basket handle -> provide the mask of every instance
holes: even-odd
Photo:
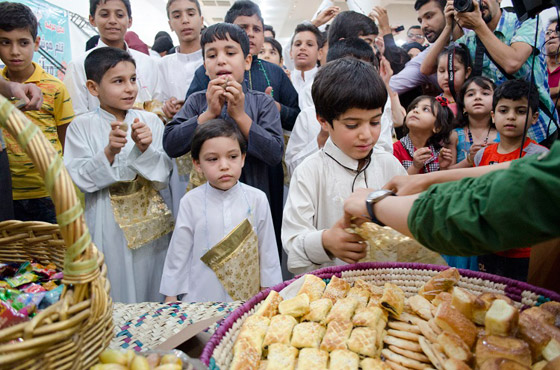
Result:
[[[97,248],[94,248],[89,231],[85,223],[82,207],[77,198],[73,183],[64,165],[61,157],[37,126],[32,123],[29,119],[4,97],[0,95],[0,125],[10,133],[29,156],[43,178],[48,192],[53,200],[62,236],[67,246],[63,269],[64,277],[62,283],[76,285],[87,284],[95,280],[100,274]]]

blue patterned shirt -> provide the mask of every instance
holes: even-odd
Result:
[[[517,42],[523,42],[533,46],[535,41],[535,37],[536,19],[529,19],[524,22],[520,22],[515,14],[502,9],[502,15],[496,28],[493,33],[499,40],[508,46]],[[558,117],[549,93],[547,66],[544,53],[539,52],[535,64],[534,72],[535,84],[539,91],[540,101],[546,105],[549,111],[553,113],[556,121],[558,121]],[[527,130],[529,137],[538,142],[540,142],[547,138],[547,129],[550,121],[549,117],[539,108],[539,120]],[[483,62],[482,75],[491,79],[498,85],[508,80],[507,77],[503,75],[495,64],[485,54]],[[474,31],[467,31],[464,36],[457,40],[457,43],[465,43],[471,53],[472,60],[474,61],[476,49],[476,35]],[[534,56],[532,54],[523,65],[513,76],[519,79],[529,80]],[[537,47],[539,51],[544,44],[545,40],[542,22],[539,22],[539,33],[537,41]],[[551,123],[549,132],[548,134],[552,134],[556,129],[555,123]]]

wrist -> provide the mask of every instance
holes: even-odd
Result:
[[[216,118],[216,116],[212,114],[209,110],[207,110],[200,115],[198,119],[198,123],[200,124],[204,123],[209,120]]]
[[[104,148],[104,153],[106,157],[110,164],[114,163],[115,153],[112,152],[110,147],[108,146]]]

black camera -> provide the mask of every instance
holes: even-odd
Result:
[[[476,0],[454,0],[453,4],[454,8],[457,12],[470,12],[474,11],[474,1],[478,1]],[[478,0],[479,4],[479,8],[481,5],[481,0]]]

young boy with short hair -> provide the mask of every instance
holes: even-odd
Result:
[[[171,161],[162,148],[163,125],[155,114],[132,108],[139,89],[136,79],[135,61],[128,52],[116,48],[104,47],[93,50],[84,60],[88,91],[100,101],[100,107],[78,117],[68,128],[64,162],[74,182],[85,194],[85,216],[93,241],[104,254],[112,289],[110,294],[116,302],[131,303],[150,301],[160,301],[164,298],[158,293],[163,266],[173,224],[171,215],[157,191],[166,186],[171,168]]]
[[[203,63],[202,53],[200,45],[200,36],[203,23],[203,18],[198,0],[168,0],[166,8],[170,28],[177,36],[180,41],[175,53],[166,56],[159,61],[159,81],[161,93],[160,98],[164,101],[163,112],[170,120],[179,111],[183,104],[187,90],[190,85],[196,71]]]
[[[484,147],[477,152],[474,159],[474,166],[492,165],[510,161],[529,155],[533,155],[548,152],[547,148],[538,144],[533,140],[526,136],[525,127],[525,121],[528,116],[527,128],[537,122],[539,114],[539,97],[538,90],[528,82],[523,80],[508,80],[494,90],[492,117],[500,137],[500,142]],[[479,256],[479,268],[483,271],[523,281],[527,281],[531,248],[519,248],[494,254]]]
[[[76,116],[91,111],[100,106],[97,98],[89,93],[86,84],[87,79],[84,67],[84,61],[88,54],[96,48],[105,47],[114,47],[127,51],[135,60],[137,67],[137,82],[139,89],[137,96],[138,102],[148,101],[158,97],[160,92],[158,85],[157,61],[145,54],[128,47],[124,39],[126,33],[132,24],[132,20],[130,0],[90,0],[90,10],[89,21],[99,32],[100,38],[96,47],[73,59],[68,65],[64,82],[72,98],[72,102]]]
[[[395,175],[405,175],[406,171],[391,153],[373,150],[381,131],[380,122],[387,96],[384,82],[371,64],[352,58],[343,58],[326,64],[318,73],[314,82],[312,92],[318,119],[322,129],[328,132],[329,136],[323,148],[305,159],[295,170],[292,177],[282,225],[282,242],[288,256],[288,270],[297,274],[334,264],[355,263],[366,255],[366,244],[359,236],[346,232],[342,226],[343,202],[355,189],[366,187],[379,189]]]
[[[283,152],[283,137],[279,113],[272,98],[266,94],[248,89],[244,81],[244,72],[250,68],[252,58],[249,54],[249,39],[243,30],[237,26],[227,23],[219,23],[209,27],[202,33],[201,44],[203,49],[204,65],[210,79],[208,89],[191,95],[182,108],[165,128],[163,139],[163,146],[170,157],[178,157],[190,151],[194,132],[197,126],[215,118],[223,118],[236,124],[248,142],[246,162],[240,180],[265,192],[270,199],[271,193],[270,184],[267,172],[270,167],[280,163]]]
[[[291,73],[291,80],[300,98],[305,90],[310,90],[315,76],[318,70],[318,62],[322,57],[322,49],[324,42],[322,35],[318,28],[311,24],[303,23],[297,25],[292,38],[290,55],[294,63],[295,68]],[[303,99],[299,99],[300,109],[304,109],[307,107],[302,100]]]
[[[0,58],[5,65],[1,76],[7,80],[22,83],[34,84],[41,89],[43,96],[43,103],[40,110],[34,111],[26,111],[25,115],[35,124],[39,127],[57,152],[61,155],[64,144],[66,128],[73,118],[74,114],[69,94],[62,82],[53,76],[47,73],[37,64],[32,61],[33,55],[38,48],[40,39],[37,35],[37,20],[30,8],[25,5],[18,3],[2,2],[0,6]],[[56,215],[53,203],[47,192],[43,179],[24,150],[19,146],[15,138],[10,135],[7,131],[3,131],[8,156],[12,182],[14,217],[19,220],[28,221],[41,221],[56,223]]]
[[[166,258],[160,290],[166,297],[166,302],[177,301],[178,295],[182,295],[182,300],[187,302],[232,301],[231,292],[222,283],[211,267],[201,260],[206,253],[230,237],[229,241],[239,245],[231,235],[239,231],[238,226],[248,219],[256,234],[258,242],[258,261],[249,261],[259,266],[260,276],[244,276],[245,282],[250,281],[263,287],[273,286],[283,281],[275,243],[274,231],[270,210],[266,196],[262,191],[238,181],[246,158],[247,141],[234,123],[218,118],[197,126],[192,141],[192,156],[195,167],[204,174],[208,182],[187,193],[182,199],[177,222]],[[242,274],[246,271],[235,271]]]

